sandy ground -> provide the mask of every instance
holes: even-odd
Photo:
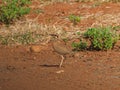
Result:
[[[120,57],[119,59],[120,53],[120,49],[119,44],[115,48],[114,50],[106,51],[83,51],[77,52],[74,56],[68,55],[66,55],[66,59],[61,68],[58,67],[59,64],[61,59],[60,55],[55,52],[52,47],[52,42],[50,42],[46,45],[42,47],[44,47],[39,53],[31,52],[29,50],[29,46],[33,46],[32,45],[10,46],[0,46],[0,90],[120,90]],[[120,3],[106,3],[95,6],[93,6],[97,4],[93,3],[55,3],[43,6],[40,2],[33,2],[32,6],[30,6],[34,9],[41,9],[44,11],[37,19],[39,23],[43,23],[53,25],[60,25],[64,27],[66,31],[70,30],[72,24],[66,17],[71,14],[81,15],[82,20],[74,27],[80,27],[82,31],[83,30],[88,27],[93,27],[98,25],[98,26],[102,24],[103,26],[108,25],[119,25],[120,23]],[[34,18],[39,15],[32,12],[28,15],[25,17],[34,19]]]
[[[46,48],[39,53],[29,52],[28,50],[28,46],[21,46],[7,47],[1,46],[0,52],[0,90],[75,90],[73,89],[80,90],[119,90],[120,88],[120,61],[119,57],[120,53],[118,49],[106,52],[107,51],[86,51],[78,52],[76,58],[74,55],[74,57],[67,55],[62,67],[60,69],[58,66],[60,62],[61,58],[56,52],[54,52],[51,45],[45,46]],[[50,48],[48,50],[47,46],[48,47]]]

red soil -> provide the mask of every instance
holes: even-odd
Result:
[[[116,46],[114,50],[108,51],[81,51],[76,53],[73,57],[69,55],[66,56],[66,59],[64,63],[62,68],[58,68],[58,65],[60,61],[61,57],[55,52],[53,50],[51,42],[42,48],[42,50],[38,53],[30,52],[28,46],[29,48],[29,45],[15,46],[0,46],[0,90],[120,90],[120,57],[119,59],[120,54],[120,50],[119,46]],[[31,7],[34,9],[43,9],[44,13],[40,14],[40,15],[37,20],[40,23],[48,24],[53,25],[60,25],[66,27],[67,27],[72,24],[71,23],[66,17],[67,17],[71,14],[85,16],[102,12],[103,13],[99,16],[106,14],[118,14],[120,11],[120,3],[105,3],[101,5],[94,7],[93,8],[93,3],[56,3],[45,6],[43,6],[39,8],[40,4],[34,2]],[[90,27],[96,20],[96,18],[91,17],[87,17],[89,18],[83,19],[79,22],[77,26],[86,27]],[[38,14],[31,12],[32,13],[26,16],[29,18],[34,19]]]

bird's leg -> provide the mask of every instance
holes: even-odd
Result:
[[[60,67],[61,67],[63,63],[64,57],[62,54],[61,57],[62,58],[60,63],[59,66]]]

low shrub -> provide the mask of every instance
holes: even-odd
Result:
[[[72,46],[74,49],[72,50],[77,51],[82,51],[87,49],[87,43],[82,41],[78,42],[74,42],[73,41]]]
[[[75,25],[79,22],[80,22],[81,19],[80,16],[77,16],[72,14],[68,17],[71,22]]]
[[[30,4],[30,0],[2,0],[2,4],[0,6],[0,22],[7,24],[9,24],[14,23],[12,22],[16,19],[18,19],[22,16],[29,13],[30,12],[30,8],[26,5]]]
[[[117,36],[116,32],[112,31],[112,28],[108,27],[101,27],[97,28],[91,28],[87,30],[88,31],[84,33],[84,36],[89,39],[91,43],[90,48],[97,50],[105,50],[112,49],[117,41],[118,39],[118,34]]]

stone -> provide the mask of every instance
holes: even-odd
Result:
[[[44,46],[37,45],[33,45],[31,46],[30,47],[30,51],[36,53],[38,53],[42,51],[43,47]]]

